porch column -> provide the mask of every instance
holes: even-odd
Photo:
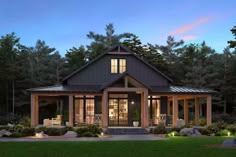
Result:
[[[143,107],[141,110],[141,113],[143,108],[143,117],[144,121],[143,119],[143,123],[142,127],[146,128],[149,127],[149,119],[148,104],[148,90],[145,89],[143,93]]]
[[[172,118],[173,123],[173,127],[177,127],[178,113],[178,101],[177,96],[173,96],[173,118],[172,116],[173,120]]]
[[[108,126],[108,92],[105,90],[104,90],[102,98],[102,128],[107,128]]]
[[[39,109],[38,109],[39,107],[38,102],[39,104],[38,100],[38,96],[33,94],[31,94],[31,127],[36,127],[38,124],[38,115]]]
[[[73,95],[69,95],[69,126],[73,127],[72,126],[74,125],[73,118],[73,109],[74,111],[73,104]]]
[[[195,125],[199,125],[199,98],[195,97]]]
[[[207,108],[206,106],[207,110],[207,116],[206,120],[207,122],[207,126],[211,125],[212,121],[212,99],[211,95],[208,95],[207,98],[207,106],[206,104]]]
[[[189,111],[188,106],[188,99],[184,99],[184,119],[186,126],[188,123],[188,115]]]

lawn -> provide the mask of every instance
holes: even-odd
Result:
[[[221,144],[225,138],[219,137],[209,137],[195,138],[181,137],[177,137],[162,141],[126,141],[94,142],[16,142],[0,143],[0,156],[3,157],[53,157],[113,157],[236,157],[236,149],[230,148],[210,148],[205,145],[212,144]]]

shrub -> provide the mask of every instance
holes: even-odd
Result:
[[[86,132],[90,132],[89,131],[88,127],[81,127],[77,129],[76,130],[76,131],[79,136]]]
[[[22,137],[22,134],[18,132],[14,132],[16,133],[13,133],[9,136],[7,137],[12,137],[17,138]]]
[[[198,131],[203,135],[207,135],[208,137],[211,133],[211,131],[206,128],[198,128]]]
[[[87,132],[91,132],[91,133],[96,135],[101,133],[102,131],[101,127],[100,129],[98,125],[89,125],[85,127],[81,127],[77,129],[76,130],[76,131],[78,135],[78,136],[82,136],[83,133]]]
[[[35,128],[35,132],[38,133],[42,132],[43,131],[44,133],[47,128],[45,127],[37,127],[39,128]]]
[[[98,137],[98,135],[88,131],[83,133],[79,136],[82,137]]]
[[[19,124],[20,124],[25,127],[30,127],[31,125],[31,119],[28,117],[22,117],[24,118],[20,119]]]
[[[210,132],[215,134],[216,133],[220,131],[220,130],[224,130],[226,128],[227,124],[223,121],[218,121],[220,122],[214,123],[206,128],[210,131]]]
[[[14,129],[14,132],[21,132],[22,129],[23,131],[24,127],[24,126],[20,124],[16,124],[18,125],[15,125],[13,129]]]
[[[45,128],[47,129],[43,130],[45,134],[47,134],[49,136],[59,136],[63,135],[67,132],[66,128]]]
[[[218,131],[215,135],[218,136],[228,136],[229,130],[226,129]]]
[[[235,133],[236,135],[236,123],[234,124],[227,125],[226,129],[230,131],[231,133]]]
[[[158,125],[154,128],[153,133],[156,134],[165,134],[166,133],[166,129],[164,124],[162,123],[158,123],[160,124],[156,124]]]
[[[69,131],[74,131],[73,127],[66,127],[66,130]]]
[[[199,121],[199,125],[202,126],[206,126],[206,118],[200,118]]]
[[[35,134],[35,129],[33,128],[23,128],[20,133],[23,135],[21,136],[34,136]]]
[[[88,130],[94,134],[100,134],[102,131],[101,127],[100,129],[98,125],[88,125]]]

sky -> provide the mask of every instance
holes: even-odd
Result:
[[[85,36],[91,31],[101,34],[105,33],[104,27],[111,22],[115,28],[115,33],[119,34],[127,32],[136,34],[144,44],[148,42],[154,44],[160,44],[165,45],[167,36],[174,36],[177,41],[183,39],[186,44],[191,43],[200,43],[204,41],[218,52],[221,53],[227,45],[227,41],[235,39],[229,29],[236,25],[236,0],[0,0],[0,37],[8,33],[15,32],[20,39],[21,44],[28,46],[34,46],[38,39],[43,40],[51,47],[56,48],[63,56],[72,46],[77,47],[88,44],[92,41]]]

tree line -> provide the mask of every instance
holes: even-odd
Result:
[[[0,41],[0,114],[13,112],[16,107],[18,112],[29,112],[30,105],[30,98],[29,93],[25,90],[30,88],[44,86],[60,84],[63,78],[75,70],[79,68],[106,51],[115,45],[122,44],[127,47],[137,55],[144,59],[174,80],[173,85],[179,85],[200,88],[208,88],[217,91],[213,98],[213,108],[215,112],[233,113],[236,109],[236,49],[230,49],[236,47],[236,41],[232,40],[228,42],[230,46],[226,46],[223,52],[217,53],[214,48],[210,47],[204,41],[200,44],[185,44],[183,40],[177,41],[171,36],[167,36],[166,45],[152,44],[143,44],[137,35],[129,33],[116,34],[113,24],[108,24],[105,28],[105,34],[98,34],[94,32],[88,32],[87,37],[91,42],[87,45],[81,45],[73,47],[66,51],[65,57],[62,57],[56,49],[49,46],[42,40],[38,40],[33,48],[20,44],[20,38],[14,33],[12,33],[1,36]],[[236,38],[236,27],[233,27],[232,33]]]

